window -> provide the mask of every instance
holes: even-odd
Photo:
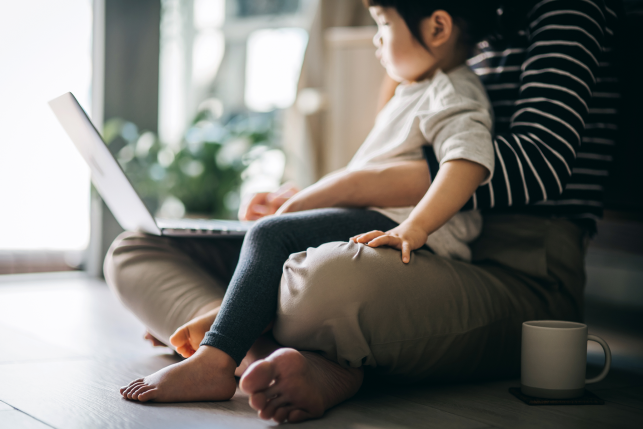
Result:
[[[0,252],[0,272],[13,272],[2,264],[21,252],[64,251],[81,252],[86,248],[89,237],[89,173],[82,159],[47,105],[47,101],[71,90],[86,109],[90,112],[91,69],[92,13],[90,0],[33,0],[28,2],[4,2],[0,8],[0,55],[2,59],[2,78],[0,82],[0,181]],[[14,252],[14,256],[8,257],[8,252]]]
[[[279,135],[282,110],[293,104],[307,40],[307,28],[316,4],[311,0],[257,1],[247,2],[240,0],[162,0],[159,91],[159,136],[138,129],[136,125],[113,118],[104,125],[104,136],[109,146],[151,212],[160,217],[171,218],[186,216],[228,218],[235,218],[242,189],[267,190],[278,186],[284,169],[285,156],[280,147]]]

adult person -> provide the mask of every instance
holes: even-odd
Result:
[[[273,332],[278,342],[293,349],[281,349],[253,363],[241,379],[241,388],[251,394],[250,403],[267,419],[298,421],[319,416],[329,407],[349,397],[361,384],[364,365],[400,381],[475,378],[515,374],[518,369],[521,321],[546,318],[582,320],[583,260],[588,236],[595,231],[595,219],[601,215],[602,187],[616,133],[615,109],[614,36],[618,3],[605,0],[547,0],[512,3],[502,11],[519,13],[508,22],[522,22],[525,28],[492,40],[470,63],[485,83],[496,112],[496,170],[490,184],[479,188],[469,206],[489,210],[482,235],[473,247],[473,264],[444,259],[419,249],[408,266],[401,263],[398,252],[332,242],[293,256],[285,263],[278,310]],[[161,340],[166,340],[180,317],[186,320],[219,303],[233,243],[216,245],[129,234],[117,239],[106,262],[106,276],[121,298]],[[398,168],[389,179],[411,182],[409,192],[389,196],[404,205],[418,202],[417,182],[428,182],[414,163],[365,173],[375,182]],[[338,201],[320,203],[309,193],[296,194],[279,208],[283,212],[340,205],[347,188],[337,185]],[[386,186],[362,200],[363,206],[394,205],[373,203],[387,196]],[[270,350],[257,348],[250,361]],[[167,296],[178,296],[178,302],[168,302]],[[417,174],[412,180],[405,169]],[[214,259],[208,251],[223,255]],[[314,353],[299,352],[294,349],[318,351]]]

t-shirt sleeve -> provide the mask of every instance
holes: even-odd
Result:
[[[465,159],[482,165],[488,169],[490,173],[483,183],[487,183],[493,175],[495,157],[492,140],[492,118],[487,108],[475,100],[456,95],[441,101],[440,105],[432,109],[418,112],[419,123],[421,131],[427,141],[432,147],[437,159],[441,165],[448,161],[459,159]]]

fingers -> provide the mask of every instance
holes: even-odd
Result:
[[[411,248],[410,244],[406,241],[402,241],[402,261],[406,264],[408,264],[410,260]]]
[[[399,227],[386,232],[378,231],[372,231],[352,237],[349,239],[355,243],[363,243],[373,248],[384,246],[392,247],[401,251],[402,257],[402,261],[406,264],[410,263],[411,253],[414,249],[421,247],[421,244],[414,246],[410,243],[414,240],[418,241],[416,236],[404,234],[404,231]],[[426,240],[426,234],[424,238],[422,241]],[[411,241],[408,240],[410,236]]]
[[[268,202],[268,214],[275,214],[286,202],[291,197],[274,196],[276,197],[269,197]]]
[[[299,188],[289,182],[284,184],[276,191],[268,195],[274,198],[280,198],[287,199],[299,192]]]
[[[269,192],[256,193],[242,203],[239,210],[238,214],[239,220],[257,220],[271,214],[275,214],[280,207],[289,199],[299,191],[297,187],[290,183],[286,183],[280,187],[277,191],[268,193]]]
[[[257,205],[252,208],[252,209],[248,211],[246,216],[243,220],[247,220],[252,221],[260,219],[272,213],[269,207],[261,205]]]
[[[257,193],[253,195],[248,199],[243,202],[240,207],[238,215],[240,220],[255,220],[266,215],[269,209],[266,206],[266,198],[269,193],[263,192],[265,193]]]
[[[273,214],[289,199],[296,194],[300,190],[291,183],[285,183],[276,191],[268,194],[266,198],[270,213],[268,214]]]
[[[352,237],[351,236],[351,241],[352,241],[356,243],[367,243],[376,238],[385,234],[384,232],[380,231],[372,231]]]
[[[377,247],[386,246],[401,250],[402,256],[402,261],[407,265],[410,261],[410,256],[413,249],[409,242],[404,240],[400,237],[388,235],[382,235],[367,243],[368,246],[373,248]]]
[[[389,235],[382,235],[368,242],[367,245],[370,247],[374,247],[387,246],[392,247],[397,249],[401,249],[402,240],[398,237]]]

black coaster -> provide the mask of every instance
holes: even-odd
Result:
[[[604,405],[605,401],[586,389],[582,397],[567,399],[550,399],[528,396],[522,393],[520,387],[511,387],[508,391],[528,405]]]

